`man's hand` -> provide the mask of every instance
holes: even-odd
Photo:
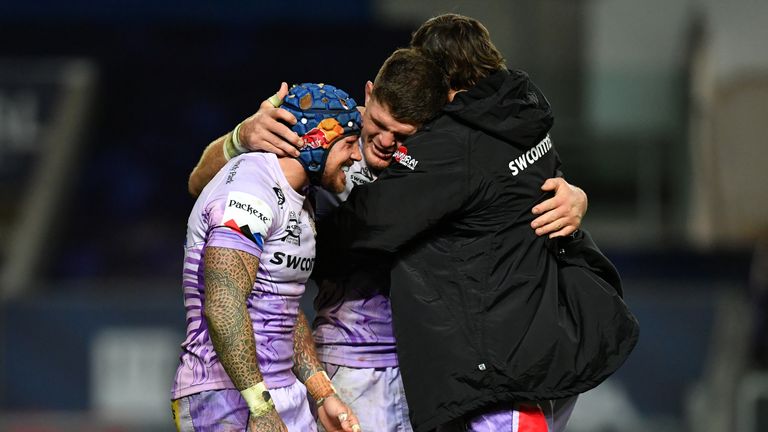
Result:
[[[261,103],[258,111],[243,122],[239,129],[238,139],[242,146],[251,151],[260,151],[273,153],[279,156],[288,156],[299,157],[298,147],[302,146],[302,139],[285,124],[294,125],[297,120],[292,114],[285,110],[276,108],[271,101],[276,97],[281,103],[289,91],[287,83],[283,82],[275,96]]]
[[[262,151],[274,153],[280,156],[290,156],[297,157],[299,153],[295,146],[299,148],[302,144],[301,138],[285,124],[295,124],[296,118],[286,110],[276,108],[270,100],[275,100],[278,105],[288,93],[288,86],[284,81],[275,95],[261,103],[259,110],[240,124],[238,131],[238,140],[241,146],[250,151]],[[205,186],[226,163],[228,158],[234,156],[228,147],[232,144],[234,130],[213,141],[206,147],[198,163],[190,175],[188,183],[188,190],[193,197],[197,197]],[[230,156],[225,158],[225,153]]]
[[[584,191],[575,186],[571,185],[562,178],[551,178],[546,180],[541,189],[545,191],[554,191],[556,195],[534,207],[532,211],[534,215],[541,215],[531,222],[531,226],[538,236],[547,235],[551,238],[570,235],[578,229],[587,210],[587,197]]]
[[[248,432],[289,432],[287,427],[282,420],[276,410],[273,409],[267,414],[258,417],[251,415],[248,422]]]
[[[326,398],[323,404],[318,409],[318,417],[324,429],[328,432],[361,432],[358,419],[349,407],[334,394]]]

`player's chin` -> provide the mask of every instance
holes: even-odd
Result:
[[[388,166],[393,156],[393,153],[380,151],[372,144],[366,149],[365,161],[368,166],[376,170],[382,170]]]
[[[323,180],[323,187],[331,193],[338,194],[344,191],[346,184],[346,176],[344,172],[339,170],[332,176],[326,176]]]
[[[375,171],[380,172],[385,168],[389,166],[392,159],[391,157],[383,158],[375,154],[371,157],[366,158],[365,162],[367,166]]]

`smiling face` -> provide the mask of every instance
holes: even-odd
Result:
[[[362,121],[362,132],[363,152],[367,166],[377,174],[389,165],[394,153],[407,137],[417,132],[417,126],[397,121],[392,116],[387,106],[377,101],[371,94],[373,84],[369,81],[366,86],[365,93],[365,110]]]
[[[346,186],[346,180],[345,167],[349,167],[356,161],[362,160],[358,144],[358,136],[348,136],[333,144],[328,154],[321,180],[322,186],[329,191],[336,194],[343,192]]]

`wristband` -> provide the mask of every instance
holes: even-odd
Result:
[[[234,129],[225,139],[224,147],[223,148],[225,160],[229,161],[232,158],[249,151],[241,144],[238,136],[239,134],[239,130],[243,122],[240,122]]]
[[[238,124],[234,129],[232,133],[232,142],[235,148],[238,152],[238,154],[246,153],[248,151],[241,143],[239,139],[239,132],[240,128],[244,122],[244,121]]]
[[[333,393],[333,394],[323,397],[320,398],[315,401],[317,407],[321,407],[328,398],[333,397],[337,397],[339,396],[335,393]]]
[[[324,399],[336,393],[336,391],[331,382],[326,372],[324,371],[320,371],[315,373],[306,380],[305,385],[312,398],[321,405]]]
[[[241,394],[247,405],[252,416],[259,417],[269,413],[275,406],[274,402],[263,381],[255,385],[241,391]]]

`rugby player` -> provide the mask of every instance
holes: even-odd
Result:
[[[370,263],[366,267],[335,281],[322,283],[315,305],[318,314],[314,324],[319,357],[329,371],[335,386],[358,415],[364,429],[382,431],[411,431],[397,358],[388,293],[388,263]],[[323,193],[318,194],[317,206],[320,213],[344,200],[355,186],[373,181],[391,162],[398,147],[439,109],[447,100],[447,88],[435,74],[433,65],[410,58],[418,66],[398,84],[366,83],[362,131],[359,143],[362,159],[348,168],[346,189],[334,197]],[[298,121],[292,115],[276,107],[288,90],[284,82],[276,95],[262,103],[258,111],[246,119],[231,132],[210,143],[190,176],[189,191],[196,195],[209,180],[211,175],[225,163],[226,157],[247,150],[261,150],[283,155],[293,154],[299,137],[288,127]],[[578,229],[587,205],[586,194],[580,189],[570,185],[560,178],[546,180],[542,186],[543,192],[556,191],[555,196],[533,207],[533,212],[541,215],[532,224],[538,235],[567,235]],[[380,95],[410,87],[425,90],[426,94],[435,102],[426,101],[413,91],[415,112],[407,122],[395,120]],[[235,133],[242,145],[239,150],[228,144]]]
[[[183,281],[187,334],[172,390],[172,405],[175,422],[180,431],[212,430],[293,431],[316,431],[307,396],[307,390],[315,401],[327,428],[361,431],[356,417],[340,399],[317,358],[308,323],[298,304],[315,261],[314,210],[306,198],[310,185],[321,186],[334,193],[343,191],[346,184],[345,168],[361,159],[357,140],[360,130],[361,119],[354,100],[341,90],[329,85],[301,84],[288,92],[283,108],[301,119],[292,127],[303,140],[298,158],[280,157],[267,153],[249,153],[233,158],[216,174],[197,199],[188,221]]]

